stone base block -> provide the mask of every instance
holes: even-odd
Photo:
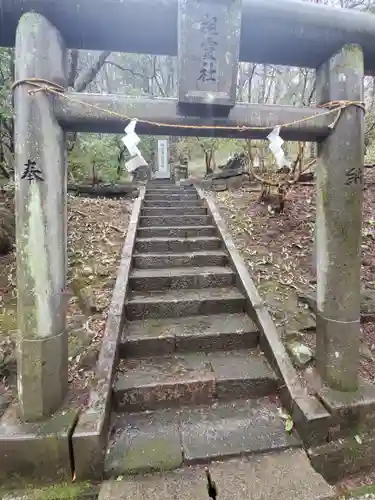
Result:
[[[356,434],[353,432],[351,436],[343,438],[318,446],[308,449],[307,453],[315,470],[323,476],[328,482],[333,483],[348,475],[357,473],[368,468],[373,467],[375,460],[375,439],[372,433]]]
[[[324,386],[318,391],[318,396],[322,403],[333,416],[343,418],[353,422],[362,420],[375,411],[375,386],[366,380],[360,379],[358,391],[352,392],[343,392],[337,391],[326,386]]]
[[[291,411],[293,420],[301,438],[303,441],[305,446],[310,446],[322,444],[328,440],[332,421],[331,415],[327,411],[317,398],[306,394],[304,397],[299,397],[292,401],[292,406]]]
[[[38,423],[21,423],[16,415],[16,408],[11,406],[0,421],[0,484],[4,485],[13,481],[16,487],[20,487],[20,478],[32,483],[58,481],[72,481],[72,468],[70,450],[70,439],[77,420],[78,412],[74,410],[66,411]]]
[[[360,320],[351,322],[334,321],[323,317],[318,313],[316,316],[317,339],[316,352],[316,366],[323,379],[332,387],[340,391],[356,391],[358,382],[359,354],[360,324]]]
[[[104,462],[107,445],[108,429],[108,418],[104,412],[98,411],[87,411],[82,413],[80,417],[72,438],[72,445],[74,457],[74,464],[75,474],[78,481],[88,480],[102,480],[104,471]]]
[[[21,339],[18,344],[17,349],[18,379],[18,392],[21,413],[23,421],[37,421],[49,416],[60,408],[67,393],[68,385],[68,334],[65,332],[53,337],[34,339]]]

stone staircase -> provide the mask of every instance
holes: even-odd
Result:
[[[301,446],[298,437],[284,432],[284,422],[279,414],[278,380],[259,347],[259,335],[256,327],[245,311],[245,298],[236,285],[236,270],[231,267],[223,242],[205,205],[194,187],[179,187],[169,182],[149,181],[138,226],[126,305],[126,323],[120,347],[120,359],[113,388],[114,411],[105,468],[107,478],[140,471],[173,469],[187,463],[207,462],[215,459]]]

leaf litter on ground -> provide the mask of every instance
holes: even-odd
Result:
[[[132,199],[114,199],[77,197],[68,195],[68,290],[69,302],[67,312],[67,327],[69,331],[69,394],[67,404],[80,407],[86,404],[105,327],[109,307],[115,282],[123,244],[127,229],[132,207]],[[0,289],[5,292],[0,294],[0,317],[7,317],[9,321],[0,323],[0,352],[14,359],[14,338],[16,331],[16,273],[15,252],[0,259]],[[13,365],[14,372],[0,380],[0,396],[7,391],[11,392],[12,396],[16,396],[15,365]],[[80,301],[72,290],[72,284],[75,280],[85,295],[89,306],[88,310],[83,310]]]

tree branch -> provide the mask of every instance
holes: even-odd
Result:
[[[152,76],[149,76],[135,71],[130,68],[128,68],[124,67],[119,64],[112,61],[107,60],[104,64],[113,66],[119,69],[124,72],[129,72],[135,77],[139,77],[145,79],[152,78]]]
[[[105,51],[100,54],[97,60],[95,64],[94,64],[88,69],[82,72],[77,78],[73,89],[77,92],[83,92],[86,88],[95,78],[99,72],[106,60],[109,56],[111,52],[109,51]]]
[[[157,56],[154,56],[153,59],[153,73],[152,78],[154,79],[159,90],[159,91],[164,98],[165,96],[165,94],[163,90],[157,77],[157,73],[156,66]]]
[[[78,64],[79,50],[77,49],[72,49],[70,52],[70,63],[68,81],[68,86],[70,87],[74,87],[74,83],[77,75]]]

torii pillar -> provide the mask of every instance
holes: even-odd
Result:
[[[350,106],[342,111],[330,136],[318,144],[317,183],[316,246],[317,270],[317,342],[316,357],[318,370],[325,384],[333,390],[345,392],[354,392],[359,388],[358,379],[360,327],[360,296],[362,217],[364,150],[364,110],[359,106]],[[363,87],[364,65],[362,48],[357,45],[346,45],[317,69],[316,79],[317,93],[317,104],[323,104],[334,101],[363,101]]]
[[[15,69],[16,86],[14,90],[15,165],[16,236],[17,252],[18,328],[19,336],[17,341],[18,389],[21,417],[26,421],[35,421],[48,416],[60,407],[67,393],[68,381],[68,341],[66,327],[66,311],[67,227],[66,204],[67,165],[64,133],[54,115],[51,96],[44,91],[29,93],[36,89],[22,81],[31,78],[41,78],[65,87],[67,83],[67,62],[65,46],[59,32],[41,14],[27,13],[20,19],[16,34]]]

